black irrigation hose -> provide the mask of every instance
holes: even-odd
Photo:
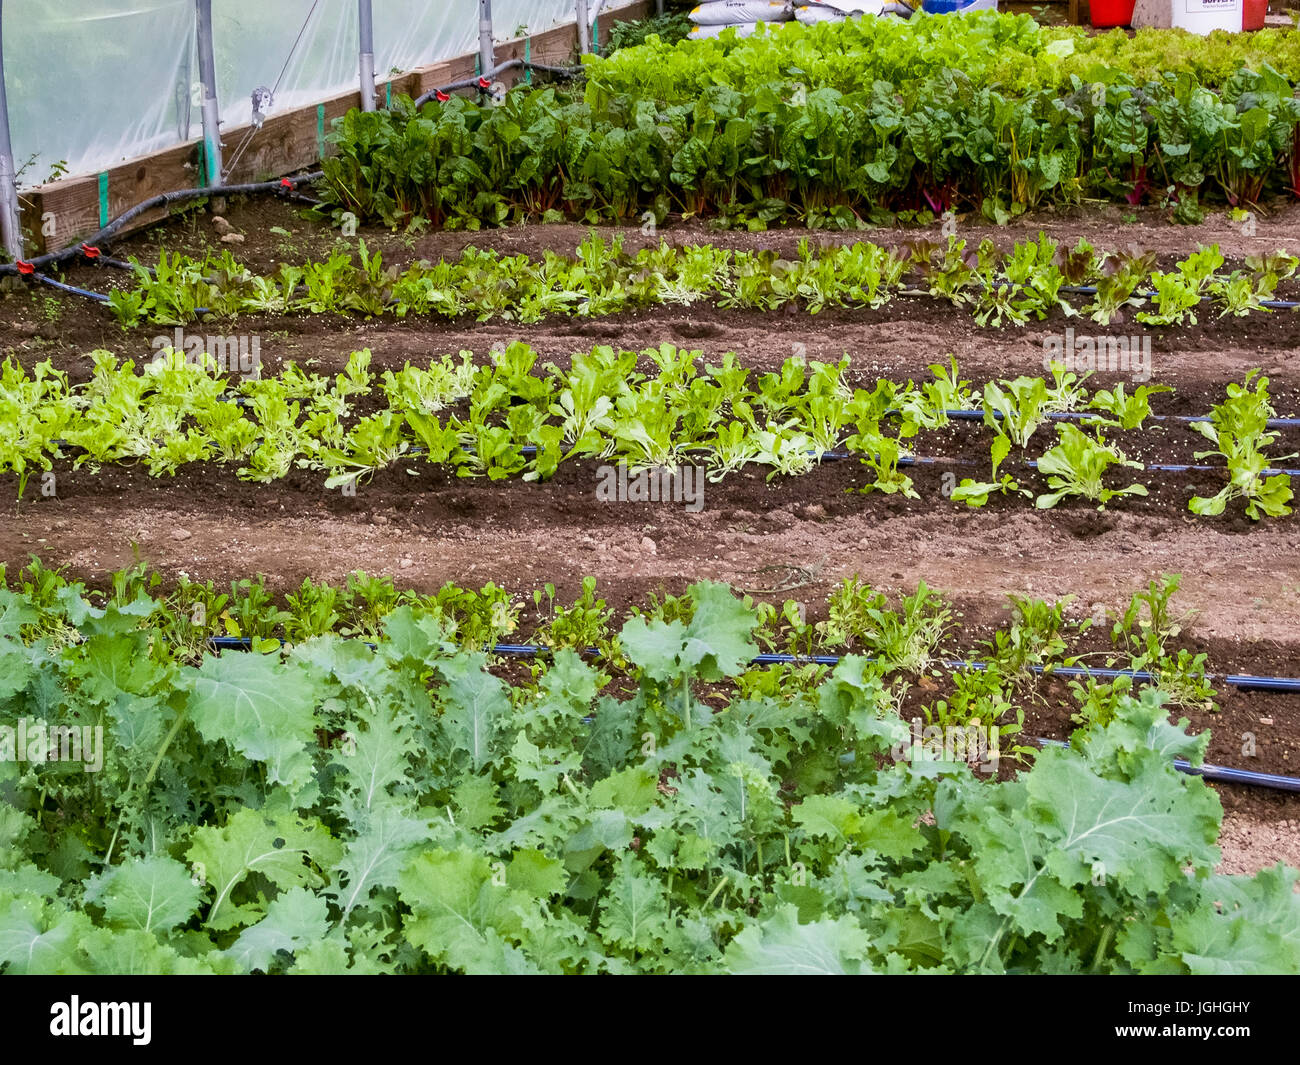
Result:
[[[1300,678],[1292,678],[1239,674],[1206,674],[1206,678],[1218,680],[1242,690],[1250,690],[1274,693],[1300,693]],[[1032,666],[1032,671],[1039,674],[1070,677],[1097,677],[1110,680],[1128,677],[1140,683],[1155,683],[1158,679],[1151,671],[1139,670],[1111,669],[1098,667],[1076,667],[1060,666],[1052,667]],[[982,670],[987,669],[987,664],[982,662],[944,661],[944,665],[949,668],[967,668]]]
[[[1053,420],[1089,420],[1106,417],[1104,411],[1080,411],[1078,412],[1052,412],[1046,416]],[[1149,414],[1146,420],[1165,421],[1188,423],[1206,422],[1212,420],[1210,415],[1191,416],[1185,415],[1163,415]],[[986,412],[982,409],[955,409],[944,411],[948,418],[956,420],[971,421],[982,421]],[[1300,426],[1300,418],[1274,418],[1266,420],[1265,427],[1270,428],[1291,428]],[[1005,418],[1001,411],[992,411],[993,416],[997,419]]]
[[[972,460],[941,457],[906,456],[898,458],[898,467],[912,467],[924,465],[948,465],[973,467],[980,464]],[[1159,472],[1226,472],[1226,467],[1202,465],[1170,464],[1145,464],[1141,469]],[[42,276],[37,279],[46,283],[71,292],[107,301],[107,297],[71,287]],[[1300,469],[1266,467],[1259,475],[1264,476],[1286,475],[1300,478]],[[855,453],[830,451],[821,453],[817,461],[842,461],[855,457]],[[403,457],[417,457],[427,453],[427,449],[417,445],[402,453]],[[535,455],[539,449],[533,445],[524,445],[520,447],[520,455]],[[230,402],[246,407],[252,404],[246,397],[234,397]],[[1024,460],[1021,465],[1031,469],[1038,469],[1038,460]],[[66,447],[73,447],[67,440],[57,439],[53,443]],[[468,452],[473,453],[472,447]]]
[[[1142,470],[1150,471],[1179,473],[1188,472],[1227,472],[1227,467],[1192,464],[1159,464],[1149,463],[1142,466]],[[910,456],[899,458],[898,466],[953,464],[951,465],[979,465],[971,460]],[[1300,469],[1266,467],[1259,476],[1286,475],[1300,477]],[[848,453],[829,452],[822,455],[824,459],[836,460],[853,457]],[[1039,466],[1039,460],[1022,460],[1020,464],[1027,468],[1036,470]]]
[[[1215,782],[1241,784],[1291,792],[1300,792],[1300,778],[1296,778],[1206,764],[1194,766],[1184,759],[1175,759],[1172,764],[1179,771]],[[1300,678],[1284,678],[1247,675],[1224,675],[1220,679],[1241,689],[1283,692],[1300,692]],[[1050,669],[1052,675],[1103,677],[1108,678],[1130,677],[1139,681],[1150,682],[1156,680],[1149,671],[1104,669],[1085,667],[1055,667]],[[786,664],[814,664],[834,666],[840,661],[840,656],[799,656],[771,653],[756,655],[750,662],[755,665]],[[513,657],[539,657],[552,649],[539,645],[497,643],[489,653]],[[250,650],[251,638],[211,637],[206,642],[214,650]],[[956,660],[942,662],[946,668],[986,669],[987,663]],[[1065,741],[1035,738],[1034,743],[1068,747]],[[598,648],[590,647],[581,652],[591,656],[600,655]],[[1041,674],[1050,671],[1036,665],[1032,671]]]
[[[111,303],[110,297],[101,293],[69,285],[38,272],[33,273],[24,275],[34,281],[48,285],[61,291],[91,299],[102,304]],[[196,315],[206,315],[211,313],[210,308],[198,307],[193,310]],[[129,268],[131,264],[126,264]]]
[[[1139,683],[1155,683],[1158,679],[1151,671],[1074,666],[1056,666],[1052,667],[1032,666],[1030,670],[1036,674],[1071,677],[1094,677],[1111,680],[1129,678]],[[1207,679],[1218,680],[1242,690],[1251,690],[1275,693],[1300,693],[1300,678],[1292,678],[1237,674],[1205,674]],[[766,652],[754,658],[754,664],[807,664],[836,665],[840,657],[827,655],[806,657]],[[987,669],[987,662],[945,659],[942,664],[945,668],[983,670]]]
[[[1149,414],[1145,420],[1152,421],[1173,421],[1185,423],[1208,422],[1212,420],[1211,416],[1161,415]],[[944,412],[949,419],[967,421],[983,421],[984,410],[957,409]],[[1048,418],[1054,420],[1091,420],[1103,417],[1103,414],[1086,412],[1049,413]],[[1300,427],[1300,418],[1268,419],[1265,424],[1267,428],[1281,428]],[[849,457],[848,453],[834,452],[827,452],[822,455],[823,459],[836,459]],[[525,453],[535,453],[536,448],[530,445],[525,448]],[[994,417],[1000,419],[1004,417],[1000,411],[992,411]],[[232,401],[240,403],[248,402],[242,397],[235,397]]]
[[[898,467],[912,467],[926,465],[980,466],[975,460],[908,455],[900,457],[897,462]],[[1227,467],[1202,465],[1180,464],[1144,464],[1141,469],[1162,472],[1226,472]],[[843,461],[865,454],[845,451],[825,451],[816,456],[817,461]],[[1261,476],[1287,475],[1300,478],[1300,469],[1276,468],[1268,467],[1261,471]],[[520,455],[536,455],[539,449],[534,445],[520,445]],[[427,449],[421,446],[414,446],[403,455],[417,456],[427,453]],[[1038,469],[1038,460],[1022,460],[1019,464],[1031,469]]]
[[[98,302],[105,303],[110,302],[108,296],[89,290],[71,286],[38,272],[28,275],[32,280],[49,286],[61,291],[89,298]]]
[[[210,186],[192,189],[183,189],[157,195],[134,206],[124,212],[83,242],[24,262],[0,264],[0,276],[27,276],[86,254],[87,247],[93,249],[110,240],[127,224],[144,213],[164,206],[207,197],[271,193],[287,197],[292,196],[314,204],[320,202],[299,195],[295,191],[300,185],[319,179],[323,172],[317,171],[305,175],[268,182]]]
[[[1031,666],[1031,671],[1040,675],[1076,677],[1096,677],[1111,680],[1128,677],[1140,683],[1155,683],[1158,679],[1151,671],[1077,666]],[[1300,678],[1277,677],[1245,674],[1207,674],[1206,679],[1220,681],[1243,690],[1251,690],[1285,694],[1300,693]],[[840,655],[811,655],[805,656],[768,652],[756,655],[751,661],[751,665],[804,664],[835,666],[842,660]],[[539,657],[553,650],[543,645],[495,643],[488,653],[514,657]],[[249,650],[251,638],[214,636],[207,639],[207,644],[216,650]],[[988,669],[987,663],[973,660],[941,660],[944,668],[983,670]],[[581,653],[592,656],[601,654],[599,648],[587,647]],[[872,663],[880,660],[867,658]]]
[[[415,99],[414,106],[417,108],[441,95],[465,88],[476,88],[487,92],[493,78],[506,71],[519,68],[551,74],[562,77],[575,77],[581,73],[582,67],[559,67],[534,63],[520,59],[512,59],[496,67],[490,76],[478,75],[432,89]]]
[[[100,303],[110,303],[109,296],[57,281],[43,273],[42,269],[82,256],[92,264],[128,270],[138,269],[135,264],[103,254],[97,246],[109,240],[125,224],[146,211],[172,203],[208,196],[240,195],[271,191],[283,198],[318,206],[323,202],[291,190],[294,186],[320,178],[321,171],[293,178],[286,178],[271,182],[221,186],[179,190],[154,197],[130,208],[84,242],[22,263],[0,264],[0,276],[23,276],[65,292],[88,298]],[[196,315],[211,314],[210,308],[195,308]],[[140,267],[155,276],[157,271],[150,267]]]
[[[103,266],[132,271],[139,269],[146,271],[152,276],[156,276],[156,268],[136,264],[100,253],[90,260],[92,265],[99,267]]]
[[[911,456],[901,456],[896,464],[901,467],[911,467],[921,465],[950,465],[973,466],[981,465],[973,460],[941,457]],[[1188,464],[1144,464],[1141,469],[1160,472],[1226,472],[1226,467]],[[818,461],[839,461],[853,458],[855,453],[844,451],[831,451],[821,453]],[[1286,475],[1300,477],[1300,469],[1274,468],[1268,467],[1261,471],[1261,476]],[[1037,469],[1039,464],[1038,460],[1021,460],[1019,464],[1031,469]],[[1002,465],[1014,465],[1017,463],[1005,463]]]
[[[1300,301],[1270,300],[1261,300],[1258,305],[1263,308],[1281,310],[1292,310],[1300,308]],[[1088,295],[1096,295],[1098,290],[1096,286],[1084,285],[1074,285],[1072,286],[1061,286],[1058,291],[1071,294]],[[1158,294],[1154,289],[1136,290],[1130,295],[1149,301]],[[1198,297],[1198,305],[1211,301],[1212,297],[1207,294]]]
[[[1194,766],[1185,759],[1174,759],[1173,766],[1183,773],[1199,776],[1206,780],[1215,782],[1252,785],[1289,792],[1300,792],[1300,778],[1237,769],[1205,763],[1199,766]],[[1069,742],[1038,737],[1031,740],[1039,745],[1066,748],[1070,747]]]

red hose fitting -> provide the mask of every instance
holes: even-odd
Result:
[[[19,274],[24,275],[30,275],[34,274],[35,270],[34,264],[30,261],[16,260],[15,265]]]

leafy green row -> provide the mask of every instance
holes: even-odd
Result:
[[[475,229],[521,219],[662,222],[671,214],[716,218],[721,224],[754,228],[796,221],[815,228],[851,228],[915,217],[918,211],[977,210],[999,223],[1028,210],[1094,198],[1171,206],[1180,220],[1200,219],[1200,199],[1215,196],[1241,208],[1296,186],[1294,141],[1300,106],[1289,80],[1266,64],[1258,71],[1236,70],[1216,92],[1185,72],[1164,72],[1145,81],[1099,71],[1093,83],[1074,75],[1057,87],[1004,91],[975,82],[954,65],[900,81],[861,79],[846,89],[811,86],[794,68],[740,89],[716,83],[677,103],[635,93],[574,99],[553,89],[512,89],[498,105],[457,97],[418,108],[403,97],[387,112],[352,111],[335,122],[317,189],[327,212],[398,226],[421,218],[438,227]]]
[[[1284,252],[1248,257],[1245,269],[1221,272],[1224,261],[1217,245],[1201,248],[1165,271],[1155,269],[1155,254],[1099,253],[1084,239],[1068,250],[1043,234],[1003,255],[988,238],[973,249],[954,235],[943,245],[920,240],[898,251],[867,242],[816,250],[804,239],[796,259],[780,259],[774,251],[735,252],[710,245],[668,245],[626,253],[621,234],[609,242],[593,232],[571,258],[547,251],[541,261],[466,248],[458,261],[384,267],[382,256],[360,243],[358,263],[344,246],[323,261],[296,266],[283,263],[274,276],[258,275],[236,261],[228,250],[199,259],[162,253],[155,268],[136,263],[135,287],[112,291],[109,304],[121,324],[189,324],[204,310],[211,314],[274,313],[410,314],[536,322],[551,314],[598,316],[651,307],[711,302],[722,308],[769,310],[793,303],[815,314],[827,308],[880,308],[902,293],[926,294],[969,309],[980,325],[1022,325],[1058,312],[1106,325],[1124,308],[1137,307],[1136,320],[1153,326],[1194,323],[1205,304],[1224,315],[1245,316],[1275,296],[1278,284],[1295,276],[1300,260]],[[1071,292],[1070,286],[1096,287],[1090,299]]]
[[[143,597],[156,604],[148,619],[179,659],[197,663],[212,637],[235,637],[261,653],[326,635],[379,639],[388,616],[404,605],[435,618],[449,639],[465,650],[481,650],[526,636],[536,647],[601,653],[607,668],[626,669],[627,661],[615,627],[622,622],[598,595],[595,577],[584,578],[581,595],[569,606],[558,601],[552,584],[521,598],[492,582],[477,591],[449,583],[431,595],[396,588],[391,578],[354,571],[342,585],[308,579],[281,599],[271,593],[260,576],[231,582],[229,593],[181,574],[169,595],[161,592],[162,576],[142,563],[113,575],[105,592],[94,592],[34,559],[7,583],[40,612],[19,634],[28,642],[44,637],[62,643],[79,639],[66,605],[81,596],[100,606],[124,606]],[[939,700],[922,708],[927,724],[997,723],[1006,737],[1021,730],[1007,723],[1011,695],[1031,679],[1030,669],[1071,666],[1098,655],[1072,651],[1072,642],[1105,618],[1097,616],[1074,622],[1065,616],[1073,596],[1052,602],[1010,595],[1012,622],[978,645],[949,642],[962,634],[951,605],[923,583],[893,611],[885,595],[856,578],[846,578],[827,595],[824,621],[808,622],[808,603],[787,599],[781,605],[744,598],[759,619],[752,636],[760,649],[804,657],[833,652],[866,653],[892,673],[942,676],[942,659],[982,660],[981,669],[952,671],[952,701]],[[1181,581],[1175,576],[1152,582],[1115,615],[1109,636],[1114,650],[1100,664],[1150,672],[1167,700],[1179,707],[1216,710],[1206,678],[1206,656],[1170,646],[1192,617],[1175,615],[1169,604]],[[822,681],[828,670],[810,663],[783,670],[756,669],[736,679],[742,694],[776,691]],[[1113,698],[1132,689],[1123,681],[1077,690],[1080,723],[1106,723]],[[696,607],[689,593],[628,607],[630,617],[690,623]],[[6,571],[0,565],[0,588],[6,585]]]
[[[701,40],[681,43],[650,40],[607,57],[585,56],[586,98],[597,109],[619,95],[678,103],[695,98],[715,84],[747,92],[800,79],[807,89],[827,87],[849,92],[880,79],[897,85],[919,80],[942,68],[960,71],[976,85],[1011,92],[1068,86],[1073,75],[1088,83],[1126,76],[1140,82],[1159,79],[1166,71],[1186,71],[1207,87],[1222,88],[1240,68],[1259,70],[1267,63],[1293,82],[1300,78],[1300,38],[1286,30],[1202,37],[1175,30],[1138,29],[1132,36],[1121,30],[1097,35],[1085,27],[1044,27],[1031,16],[978,11],[971,17],[904,21],[866,17],[835,24],[766,26],[766,31],[746,38]]]
[[[961,751],[911,735],[877,669],[850,655],[824,681],[801,690],[726,700],[701,690],[738,677],[755,651],[756,615],[721,585],[694,585],[690,620],[633,617],[619,632],[631,682],[610,695],[606,677],[571,651],[559,651],[535,681],[509,686],[487,671],[484,655],[455,649],[436,615],[407,604],[388,614],[376,646],[328,635],[271,653],[206,654],[196,666],[171,656],[153,621],[160,605],[143,595],[97,607],[75,592],[59,600],[76,640],[29,636],[43,613],[24,596],[0,589],[0,963],[9,973],[832,972],[1300,972],[1298,873],[1280,866],[1251,878],[1214,876],[1221,805],[1203,781],[1173,769],[1174,755],[1200,762],[1209,739],[1170,723],[1156,691],[1115,697],[1112,716],[1008,781],[984,776],[997,761],[997,734],[967,734]]]
[[[659,371],[651,377],[634,372],[639,355],[601,346],[573,356],[568,371],[548,363],[539,377],[533,349],[520,341],[493,353],[493,365],[474,366],[471,353],[382,375],[383,410],[356,418],[353,404],[373,393],[370,350],[353,353],[344,372],[332,378],[306,373],[290,362],[279,376],[241,381],[235,395],[210,356],[190,361],[175,351],[145,365],[143,374],[105,350],[92,353],[95,369],[90,383],[70,389],[66,377],[43,362],[32,375],[8,358],[0,367],[0,472],[15,472],[21,499],[32,472],[51,469],[66,445],[79,449],[74,466],[134,460],[146,463],[151,475],[173,474],[189,462],[236,463],[239,477],[265,483],[285,477],[294,466],[327,471],[326,488],[340,488],[418,455],[463,477],[549,479],[565,460],[598,458],[626,463],[630,473],[698,464],[714,482],[749,465],[767,467],[771,476],[806,473],[839,446],[862,459],[874,477],[863,490],[918,496],[900,467],[909,456],[904,440],[948,424],[948,410],[969,408],[973,399],[955,364],[930,366],[934,379],[919,386],[878,379],[873,389],[851,389],[845,379],[849,358],[833,364],[792,357],[750,386],[750,372],[728,352],[719,365],[696,366],[701,353],[665,344],[642,353]],[[1036,500],[1046,508],[1073,494],[1104,505],[1117,494],[1147,494],[1140,484],[1118,492],[1103,485],[1103,473],[1112,465],[1139,467],[1101,435],[1107,427],[1136,430],[1150,413],[1149,398],[1165,386],[1141,386],[1130,396],[1121,385],[1089,395],[1079,377],[1053,362],[1052,381],[1030,376],[986,384],[983,395],[984,422],[993,432],[991,482],[964,481],[952,495],[972,506],[984,505],[991,494],[1024,491],[1007,475],[995,479],[1014,442],[1021,450],[1054,413],[1090,410],[1087,433],[1070,424],[1057,425],[1060,440],[1039,463],[1053,489]],[[1197,513],[1220,514],[1231,499],[1245,498],[1250,518],[1290,514],[1289,474],[1265,474],[1271,460],[1264,450],[1280,436],[1265,425],[1273,413],[1265,379],[1252,373],[1199,428],[1225,460],[1232,480],[1218,496],[1190,502]],[[456,403],[463,413],[441,413]]]

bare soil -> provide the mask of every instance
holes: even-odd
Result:
[[[956,603],[967,631],[953,642],[968,650],[1006,615],[1006,595],[1073,596],[1076,617],[1119,606],[1163,572],[1183,574],[1177,605],[1197,614],[1179,640],[1208,654],[1212,671],[1300,675],[1300,528],[1295,517],[1252,524],[1239,514],[1205,520],[1186,512],[1187,497],[1216,491],[1215,475],[1132,473],[1152,490],[1146,499],[1118,500],[1102,514],[1081,503],[1036,512],[1030,500],[997,500],[975,511],[944,498],[943,472],[979,476],[987,466],[987,437],[971,426],[926,436],[921,451],[959,464],[910,468],[920,500],[856,492],[869,478],[857,462],[829,463],[802,477],[772,479],[747,471],[706,487],[704,508],[692,514],[681,503],[609,504],[596,501],[594,464],[568,463],[548,484],[457,480],[415,458],[378,475],[351,498],[323,489],[323,475],[303,470],[272,486],[251,485],[214,466],[153,480],[141,468],[57,469],[57,498],[32,498],[0,523],[0,561],[13,570],[33,553],[89,582],[142,558],[166,574],[227,581],[260,572],[281,592],[307,578],[339,580],[354,569],[390,574],[400,586],[432,591],[447,581],[476,586],[491,580],[523,595],[549,581],[571,600],[589,573],[615,611],[702,578],[722,580],[771,600],[803,600],[814,617],[835,583],[853,574],[896,596],[924,581]],[[260,316],[209,328],[259,334],[267,373],[291,359],[324,373],[338,369],[353,349],[372,348],[376,370],[467,349],[484,358],[495,342],[523,339],[561,366],[572,352],[605,343],[637,351],[666,341],[716,357],[733,350],[746,365],[771,369],[801,347],[810,358],[851,357],[855,384],[880,376],[926,378],[926,365],[953,355],[976,386],[991,378],[1041,372],[1044,336],[1085,325],[1062,317],[1020,328],[983,329],[966,312],[921,299],[897,299],[881,310],[757,313],[702,306],[538,323]],[[1153,380],[1177,390],[1152,402],[1159,413],[1204,414],[1228,384],[1261,367],[1281,415],[1300,413],[1300,317],[1278,312],[1153,333]],[[1101,248],[1134,246],[1172,260],[1213,241],[1231,258],[1277,249],[1300,250],[1300,206],[1280,204],[1258,219],[1253,237],[1221,215],[1194,227],[1170,226],[1156,211],[1103,208],[1022,219],[1001,229],[963,218],[960,235],[1006,244],[1044,230],[1065,243],[1085,237]],[[122,331],[101,306],[33,287],[0,298],[0,352],[28,366],[47,358],[82,381],[95,347],[142,361],[158,328]],[[1221,712],[1189,711],[1193,726],[1213,730],[1210,762],[1300,776],[1300,698],[1221,689]],[[1224,870],[1245,872],[1299,856],[1300,797],[1238,787],[1218,789],[1227,810]],[[247,240],[234,253],[257,270],[326,253],[337,236],[278,203],[229,204],[225,216]],[[480,233],[361,234],[391,262],[456,255],[468,244],[507,252],[572,251],[588,231],[577,226],[527,227]],[[653,238],[795,252],[799,240],[903,242],[938,235],[936,228],[835,234],[716,232],[697,222],[663,226]],[[204,214],[192,214],[121,243],[112,252],[151,260],[159,244],[197,254],[217,239]],[[1141,462],[1189,462],[1201,438],[1173,424],[1123,441]],[[1062,737],[1070,730],[1067,690],[1046,682],[1029,708],[1026,733]],[[128,275],[82,266],[68,272],[69,283],[104,291]],[[1300,451],[1300,434],[1287,432],[1276,451]],[[1028,488],[1044,490],[1036,475],[1009,468]],[[650,239],[634,229],[622,231],[630,249]],[[1256,737],[1256,756],[1242,754],[1247,731]],[[13,477],[4,477],[0,497],[16,496]],[[1099,374],[1092,383],[1109,385],[1124,376]],[[1143,331],[1129,322],[1108,331]]]

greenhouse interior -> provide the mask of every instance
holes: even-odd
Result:
[[[1281,1032],[1282,986],[1232,977],[1300,974],[1300,382],[1300,8],[1290,0],[135,0],[0,0],[0,830],[0,973],[110,977],[111,984],[19,981],[21,1038],[107,1037],[181,1048],[192,1013],[172,975],[1189,975],[1202,982],[1088,983],[1085,1038],[1240,1040]],[[225,980],[217,1002],[257,1008],[260,985]],[[976,1008],[1005,1009],[1003,981],[974,983]],[[1060,985],[1016,985],[1045,1008]],[[415,1003],[384,983],[378,1005]]]

